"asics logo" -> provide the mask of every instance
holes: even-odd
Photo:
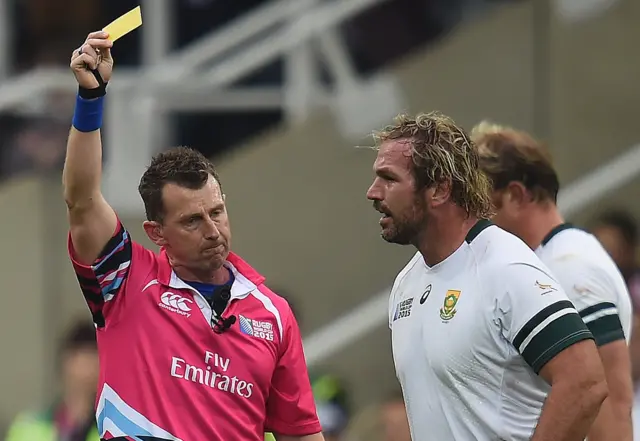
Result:
[[[189,299],[182,297],[181,295],[169,292],[164,292],[161,297],[161,302],[165,305],[179,310],[183,312],[188,312],[192,309],[186,303],[193,303],[193,301]]]

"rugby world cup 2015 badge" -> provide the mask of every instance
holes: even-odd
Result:
[[[459,298],[462,292],[458,290],[448,290],[445,295],[443,306],[440,310],[440,318],[445,322],[447,322],[453,318],[457,312],[456,307]]]
[[[393,321],[410,316],[412,306],[413,298],[409,298],[404,300],[397,304],[394,312]]]

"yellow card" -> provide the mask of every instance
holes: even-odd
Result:
[[[125,35],[142,25],[142,18],[140,5],[132,10],[119,17],[104,28],[103,30],[109,34],[109,40],[114,42]]]

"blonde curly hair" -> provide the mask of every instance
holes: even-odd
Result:
[[[495,190],[501,190],[514,181],[521,182],[531,193],[535,201],[551,201],[556,202],[559,189],[559,180],[556,172],[553,167],[552,158],[545,146],[526,132],[487,121],[482,121],[471,130],[471,139],[477,145],[480,156],[480,166],[492,181]]]
[[[451,196],[454,203],[463,208],[468,215],[480,218],[489,218],[494,214],[490,195],[491,189],[490,179],[480,170],[478,150],[465,131],[450,118],[438,112],[419,113],[414,117],[404,114],[397,115],[393,124],[373,133],[377,149],[384,141],[405,139],[410,141],[411,148],[412,170],[418,189],[428,187],[434,184],[447,181],[451,182]]]

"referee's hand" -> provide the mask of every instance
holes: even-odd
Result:
[[[101,31],[97,31],[89,34],[83,44],[77,49],[73,51],[70,66],[78,83],[82,88],[89,89],[94,89],[100,87],[100,85],[92,72],[96,70],[103,79],[105,83],[109,81],[112,75],[113,61],[110,50],[113,43],[108,39],[108,34]]]

